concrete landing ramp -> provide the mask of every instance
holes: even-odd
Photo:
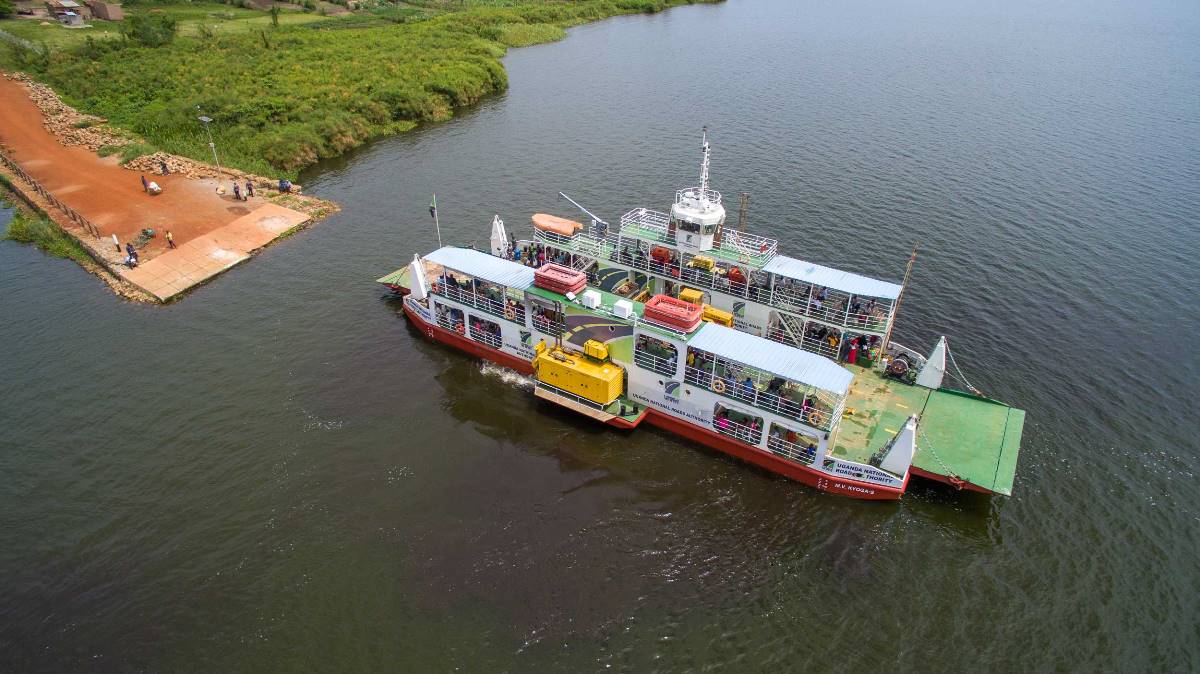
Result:
[[[145,262],[134,269],[121,269],[123,277],[146,292],[164,301],[202,283],[250,257],[254,251],[263,247],[281,235],[305,223],[310,218],[306,214],[274,204],[264,204],[248,214],[210,232],[192,239]]]

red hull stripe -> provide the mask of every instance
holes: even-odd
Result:
[[[675,418],[648,407],[643,418],[658,427],[788,478],[827,492],[868,500],[896,500],[902,496],[907,486],[907,478],[899,489],[835,477],[779,457],[754,447],[748,446],[726,436]],[[426,322],[404,304],[405,315],[430,338],[444,343],[483,359],[491,361],[525,375],[533,374],[532,364],[520,358],[468,339],[456,333]],[[608,424],[621,428],[632,428],[638,424],[615,419]]]

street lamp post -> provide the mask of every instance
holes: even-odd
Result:
[[[202,122],[206,131],[209,140],[208,144],[213,154],[214,160],[218,170],[218,178],[219,180],[223,178],[223,173],[217,154],[215,147],[215,143],[213,139],[209,125],[213,120],[213,119],[204,115],[198,116],[198,120]],[[196,110],[200,111],[200,107],[198,105]]]

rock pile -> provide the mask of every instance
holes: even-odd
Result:
[[[131,142],[129,137],[118,133],[106,124],[103,118],[82,114],[62,102],[52,89],[45,85],[35,82],[22,73],[4,75],[8,79],[22,82],[26,87],[32,100],[42,113],[44,127],[66,146],[81,146],[96,152],[102,145],[123,146]]]

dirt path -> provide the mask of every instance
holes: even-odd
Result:
[[[158,182],[163,189],[162,195],[151,197],[143,191],[138,173],[120,167],[115,158],[101,158],[89,150],[78,147],[66,147],[44,128],[40,111],[30,98],[24,84],[0,77],[0,141],[9,157],[62,201],[96,224],[105,237],[116,234],[122,243],[133,240],[143,228],[154,228],[160,235],[141,251],[144,261],[166,250],[163,230],[170,229],[178,245],[207,234],[249,213],[267,202],[259,197],[245,202],[215,193],[216,181],[191,179],[175,175],[146,175],[147,179]]]

